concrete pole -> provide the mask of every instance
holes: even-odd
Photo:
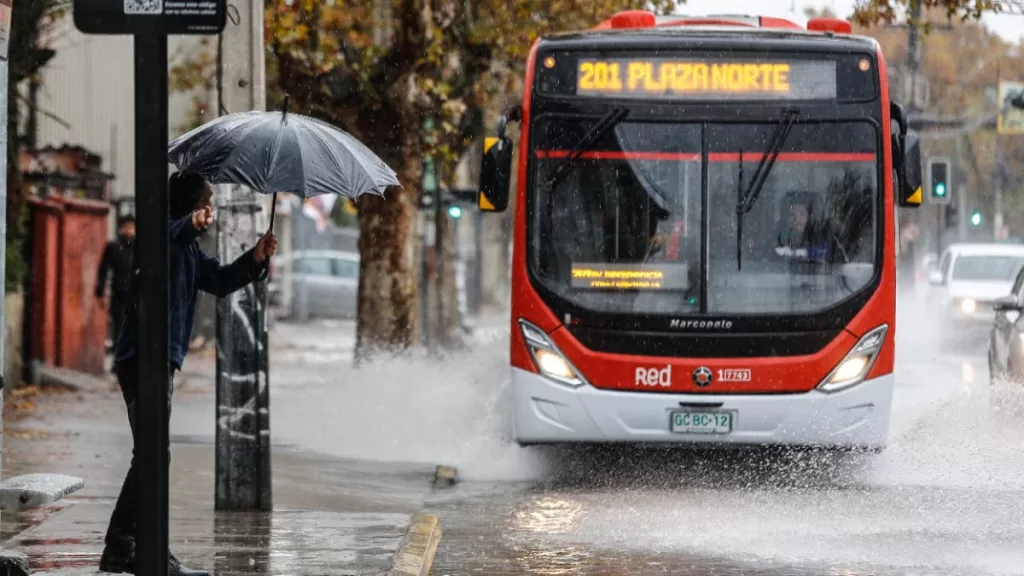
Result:
[[[220,300],[217,307],[217,389],[215,506],[219,510],[268,510],[272,509],[271,498],[266,284],[261,281]],[[233,4],[237,7],[238,21],[231,19],[223,32],[219,54],[222,64],[218,96],[225,109],[221,113],[233,113],[265,108],[265,82],[263,41],[264,3],[254,0],[238,0]],[[252,247],[267,228],[270,199],[238,186],[220,186],[218,192],[218,253],[223,264],[230,262]]]

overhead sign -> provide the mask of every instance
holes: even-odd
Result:
[[[225,28],[227,0],[73,0],[73,17],[76,28],[85,34],[116,35],[200,35],[217,34]]]
[[[1024,134],[1024,110],[1012,105],[1011,101],[1020,97],[1024,92],[1024,82],[1000,81],[998,92],[998,104],[1002,108],[997,120],[997,131],[1001,134]]]
[[[577,64],[576,96],[663,98],[669,99],[722,98],[755,99],[835,99],[837,92],[836,65],[834,61],[783,60],[760,61],[709,60],[654,58],[621,58],[617,59],[580,59]]]

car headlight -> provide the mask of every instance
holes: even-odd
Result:
[[[977,308],[977,302],[974,300],[969,298],[967,299],[960,300],[958,308],[960,309],[960,311],[966,314],[972,314],[976,312]]]
[[[575,388],[583,385],[587,382],[578,371],[543,331],[534,325],[520,318],[519,325],[527,347],[537,369],[540,374],[555,381]]]
[[[817,387],[824,392],[834,392],[851,387],[862,382],[873,365],[882,347],[888,329],[888,325],[882,325],[870,331],[864,335],[844,358]]]

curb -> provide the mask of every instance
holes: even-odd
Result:
[[[74,392],[109,391],[112,387],[112,383],[102,377],[64,368],[59,368],[40,364],[32,368],[33,373],[29,383],[42,387],[49,387],[62,389]]]
[[[436,551],[442,534],[442,530],[437,518],[431,515],[417,514],[413,518],[399,549],[395,555],[391,568],[388,572],[388,576],[425,576],[429,574]]]
[[[7,576],[26,576],[30,575],[29,560],[25,554],[13,550],[0,548],[0,574]]]

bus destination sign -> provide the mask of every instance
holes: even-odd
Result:
[[[655,58],[620,58],[616,59],[582,59],[577,62],[576,96],[596,97],[682,99],[705,99],[709,98],[783,100],[808,100],[835,99],[837,91],[836,62],[823,60],[751,61]]]

